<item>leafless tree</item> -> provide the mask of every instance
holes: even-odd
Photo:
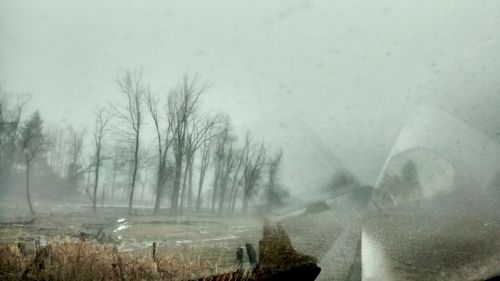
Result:
[[[58,177],[65,181],[62,182],[65,188],[62,190],[63,194],[61,196],[65,197],[69,194],[76,195],[77,191],[80,186],[80,182],[84,167],[82,163],[83,141],[86,130],[85,129],[78,131],[74,130],[71,126],[67,126],[63,127],[54,127],[45,130],[45,144],[47,164]]]
[[[0,173],[9,173],[15,159],[16,145],[22,131],[22,125],[21,121],[25,106],[31,100],[31,95],[18,95],[16,98],[16,105],[14,110],[9,111],[6,105],[7,101],[5,100],[0,101],[0,160]]]
[[[22,129],[20,141],[21,141],[21,147],[24,153],[25,158],[26,176],[26,192],[27,200],[30,212],[33,216],[35,213],[32,204],[31,200],[30,187],[30,170],[32,166],[33,160],[41,154],[44,150],[44,137],[42,133],[42,121],[37,110],[31,117],[28,121],[26,121]]]
[[[63,146],[65,134],[63,129],[58,127],[53,127],[55,128],[46,129],[46,138],[47,160],[47,164],[60,176],[64,176],[64,146]]]
[[[115,197],[115,193],[118,182],[117,184],[118,177],[120,173],[126,165],[128,161],[125,150],[121,145],[117,144],[115,144],[111,164],[111,198],[114,199]]]
[[[226,122],[223,128],[221,133],[218,134],[215,141],[214,158],[215,163],[218,170],[217,175],[217,184],[214,188],[214,195],[218,191],[219,201],[218,212],[222,213],[226,197],[226,192],[230,177],[234,169],[237,165],[235,154],[235,150],[233,146],[235,141],[235,137],[230,133],[230,129],[229,122]]]
[[[226,202],[226,193],[231,175],[234,173],[234,169],[237,165],[237,163],[235,155],[235,150],[232,145],[234,144],[230,143],[229,148],[228,147],[226,156],[224,160],[225,163],[224,168],[221,179],[220,185],[219,210],[219,214],[221,214],[223,210],[224,206]]]
[[[210,161],[210,151],[212,139],[212,137],[208,135],[210,134],[206,134],[203,139],[201,146],[200,166],[199,171],[198,185],[198,189],[196,205],[196,211],[200,211],[201,210],[202,200],[201,196],[205,177],[207,168],[208,168]]]
[[[265,161],[265,149],[263,144],[257,145],[255,144],[251,145],[251,136],[249,132],[246,137],[246,144],[248,147],[244,157],[243,184],[242,213],[246,213],[248,209],[248,204],[250,199],[253,195],[256,189],[259,178],[260,179],[262,171]]]
[[[101,154],[102,148],[102,143],[103,139],[108,131],[107,127],[109,122],[111,119],[111,114],[105,110],[101,109],[96,113],[96,117],[94,129],[93,133],[95,149],[95,173],[93,192],[93,212],[96,212],[97,195],[97,191],[99,182],[99,175],[101,164],[103,160],[102,153]]]
[[[200,85],[198,78],[189,78],[186,74],[182,81],[170,94],[168,100],[168,110],[169,122],[172,127],[173,147],[174,161],[175,161],[173,189],[171,199],[171,214],[177,214],[179,210],[179,199],[181,188],[181,184],[182,168],[184,163],[186,151],[186,145],[189,131],[188,130],[189,123],[193,117],[198,108],[199,100],[200,95],[205,91],[207,85]]]
[[[249,142],[245,142],[245,146],[241,150],[238,155],[239,155],[237,163],[237,167],[233,175],[231,191],[230,196],[230,201],[228,207],[228,212],[234,212],[236,201],[238,194],[238,188],[241,182],[240,170],[243,165],[244,159],[245,154],[246,156],[246,151],[248,150]]]
[[[273,204],[280,200],[278,187],[278,175],[282,160],[283,152],[282,148],[276,154],[268,156],[267,168],[268,176],[268,182],[266,194],[267,200],[267,205],[268,211],[271,211]]]
[[[78,188],[79,182],[80,177],[87,172],[91,168],[91,164],[87,165],[89,166],[85,168],[82,162],[83,146],[84,138],[86,133],[86,129],[78,131],[71,129],[68,130],[69,135],[67,136],[66,145],[67,147],[66,156],[65,172],[67,181],[70,186],[74,188]]]
[[[21,119],[24,112],[25,105],[27,104],[31,97],[27,95],[17,95],[17,103],[14,109],[10,109],[8,105],[7,95],[4,95],[0,87],[0,197],[2,193],[7,190],[7,187],[10,183],[11,171],[15,158],[15,154],[17,151],[17,142],[21,133]]]
[[[124,76],[118,80],[118,85],[124,98],[125,102],[120,104],[114,104],[113,107],[117,118],[126,124],[125,128],[119,131],[123,138],[123,141],[128,143],[132,156],[132,160],[133,166],[130,187],[129,206],[128,210],[129,214],[132,214],[132,209],[137,176],[139,161],[139,156],[140,140],[143,122],[143,99],[148,89],[142,79],[142,70],[133,72],[127,71]]]
[[[160,210],[161,200],[163,196],[164,186],[167,180],[167,158],[168,152],[173,140],[172,135],[172,128],[171,123],[167,122],[167,125],[162,127],[161,122],[158,106],[160,102],[159,98],[154,96],[150,92],[146,97],[146,104],[153,121],[155,127],[158,156],[158,165],[156,178],[155,199],[154,214],[158,214],[159,210]],[[173,119],[167,118],[168,121]]]
[[[217,199],[218,191],[220,183],[219,184],[222,172],[223,162],[222,158],[223,154],[219,151],[217,151],[219,147],[215,142],[213,149],[213,159],[214,169],[213,184],[211,194],[211,211],[215,211]]]
[[[212,117],[207,114],[200,116],[194,113],[188,124],[188,130],[185,147],[185,153],[186,163],[184,169],[184,176],[181,196],[180,207],[181,211],[184,206],[186,191],[188,194],[188,201],[191,201],[192,191],[192,181],[194,157],[196,153],[206,138],[213,138],[214,136],[212,131],[219,123],[222,119],[222,116],[216,115]]]

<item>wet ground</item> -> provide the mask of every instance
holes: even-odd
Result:
[[[469,198],[465,199],[447,195],[430,200],[382,211],[371,208],[362,212],[344,208],[335,208],[315,214],[280,217],[279,221],[289,236],[295,249],[301,253],[309,255],[317,259],[322,270],[318,280],[361,280],[363,274],[366,280],[474,280],[500,272],[500,209],[493,198],[486,200]],[[119,251],[140,255],[151,255],[153,242],[158,244],[158,252],[203,260],[210,266],[223,269],[235,268],[236,249],[246,243],[252,243],[257,249],[265,218],[250,216],[219,216],[208,211],[202,214],[186,212],[183,216],[149,216],[151,209],[139,208],[135,216],[125,216],[126,208],[101,208],[95,216],[86,208],[67,213],[57,211],[38,215],[33,223],[30,217],[3,217],[0,226],[0,243],[11,242],[23,242],[34,246],[34,240],[66,239],[78,241],[82,237],[100,243],[116,245]]]
[[[68,213],[57,211],[38,214],[35,218],[14,216],[3,218],[0,227],[0,243],[23,242],[29,247],[34,247],[35,240],[47,241],[54,240],[74,240],[84,239],[99,243],[116,245],[119,251],[140,255],[151,255],[153,242],[157,244],[157,252],[161,254],[180,255],[188,259],[192,258],[206,260],[210,264],[230,268],[236,264],[236,249],[250,242],[258,249],[258,242],[261,238],[264,221],[264,217],[244,216],[219,216],[210,212],[200,214],[187,212],[182,216],[171,216],[167,215],[153,216],[146,215],[150,210],[138,210],[138,215],[132,216],[124,216],[127,212],[125,208],[109,208],[99,209],[96,215],[84,208]],[[287,218],[280,222],[290,237],[294,246],[299,252],[310,255],[318,259],[324,255],[339,233],[341,228],[336,226],[340,217],[334,215],[330,212],[314,216]]]

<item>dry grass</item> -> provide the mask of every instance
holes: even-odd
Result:
[[[15,244],[0,244],[0,280],[7,280],[117,280],[121,281],[128,280],[185,280],[194,279],[220,273],[216,271],[227,271],[232,270],[227,268],[222,270],[216,265],[198,258],[187,258],[182,255],[171,256],[166,254],[160,254],[153,259],[152,255],[146,256],[137,256],[132,253],[121,253],[117,251],[116,247],[96,244],[84,241],[77,242],[65,241],[52,241],[46,246],[27,254]]]

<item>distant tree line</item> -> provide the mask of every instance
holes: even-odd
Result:
[[[273,207],[282,204],[288,193],[279,180],[279,173],[283,156],[282,150],[273,152],[261,142],[255,140],[249,131],[240,142],[232,127],[230,117],[220,113],[213,113],[203,110],[201,98],[208,88],[199,78],[186,75],[172,89],[161,95],[153,93],[143,77],[141,70],[125,72],[116,82],[122,98],[110,102],[108,106],[97,110],[94,114],[94,124],[90,130],[86,128],[75,129],[70,126],[45,128],[43,119],[38,111],[28,114],[26,110],[31,98],[26,95],[18,95],[14,102],[4,91],[0,97],[0,198],[19,194],[23,188],[30,213],[35,214],[32,188],[36,187],[35,195],[43,197],[45,193],[62,199],[89,200],[95,213],[100,199],[101,205],[127,201],[129,214],[133,214],[134,203],[139,199],[144,203],[144,190],[149,187],[153,197],[151,202],[154,214],[159,214],[162,208],[168,208],[171,214],[181,214],[187,209],[199,212],[209,210],[218,214],[240,212],[247,213],[251,200],[260,200],[266,211],[271,211]]]

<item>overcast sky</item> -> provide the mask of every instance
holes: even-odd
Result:
[[[115,80],[127,69],[143,68],[145,77],[154,93],[165,95],[185,73],[198,74],[213,85],[202,99],[205,107],[226,112],[231,116],[238,131],[250,129],[276,147],[284,145],[286,161],[282,177],[287,185],[298,187],[321,181],[332,170],[315,143],[298,124],[306,124],[343,164],[368,184],[373,184],[406,116],[419,105],[430,105],[443,109],[493,136],[500,131],[500,0],[480,1],[433,0],[411,1],[392,0],[378,1],[345,0],[329,1],[238,1],[232,0],[184,1],[12,1],[0,0],[0,85],[4,91],[14,93],[31,92],[34,97],[33,108],[38,107],[48,124],[74,123],[85,127],[93,111],[119,95]]]

